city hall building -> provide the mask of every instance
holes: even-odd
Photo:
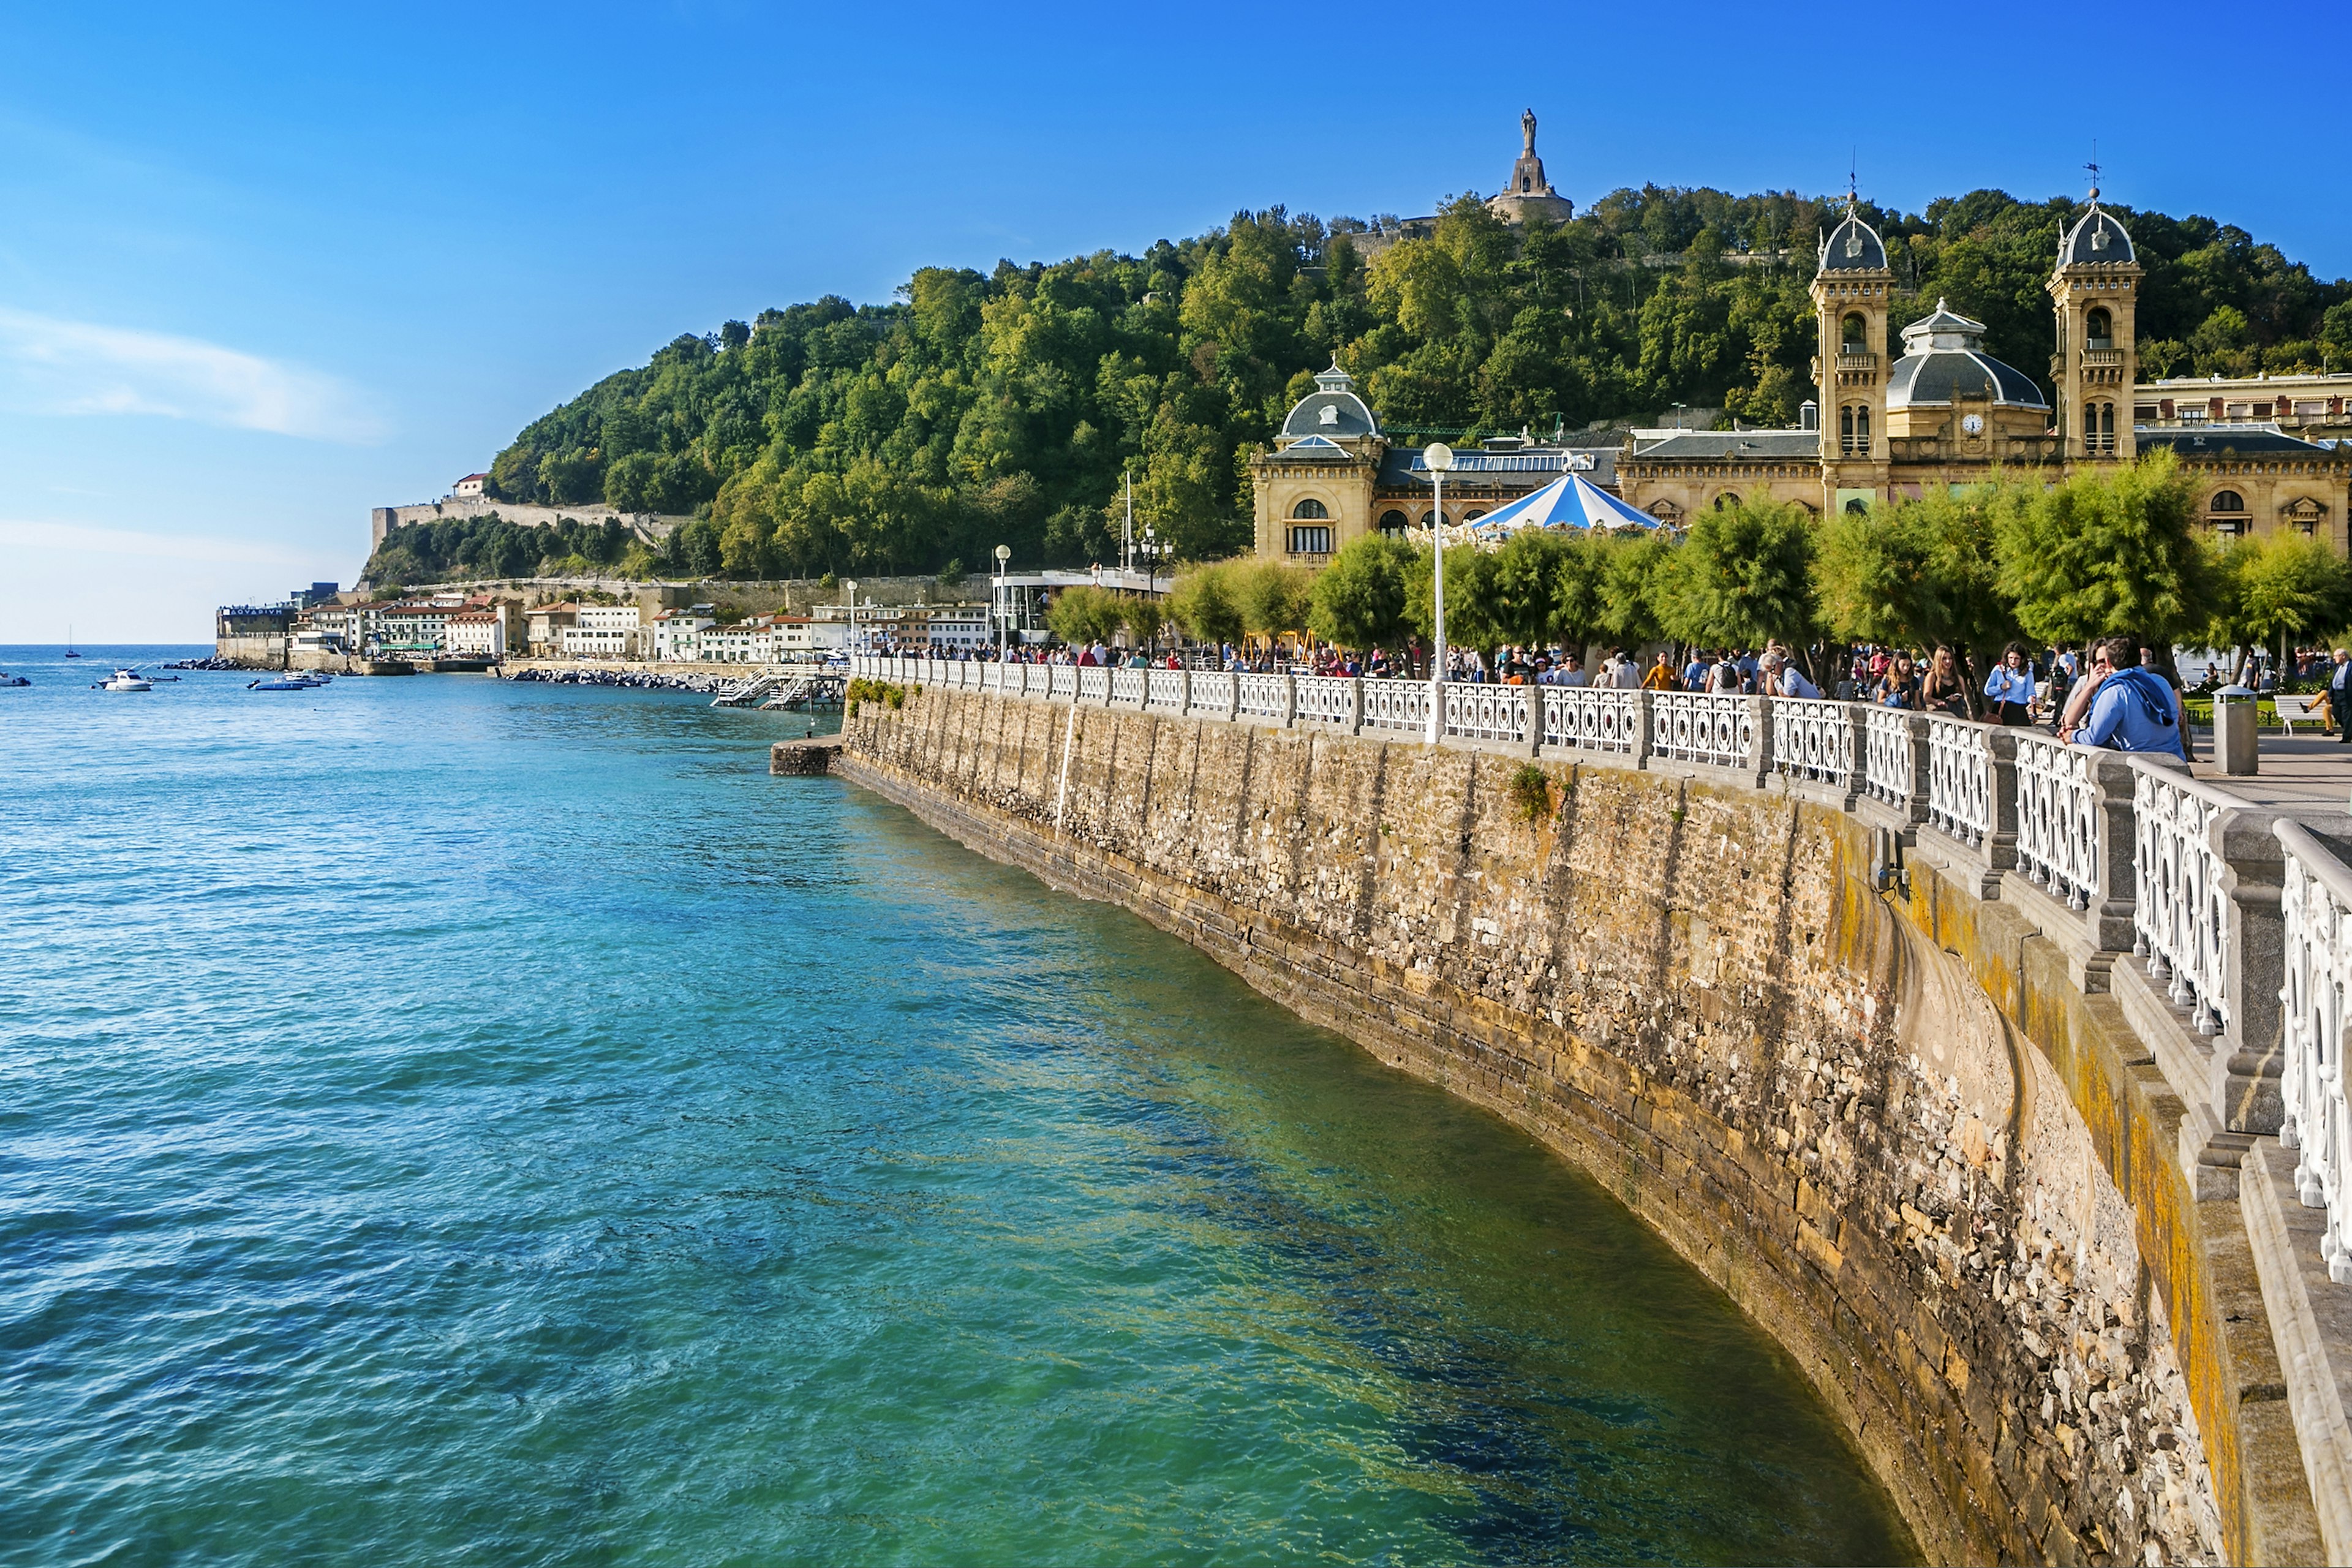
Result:
[[[2352,497],[2352,447],[2288,433],[2283,406],[2312,433],[2346,420],[2345,386],[2280,386],[2274,395],[2194,395],[2200,383],[2138,384],[2134,314],[2142,270],[2124,224],[2099,205],[2095,188],[2087,212],[2063,235],[2047,287],[2053,309],[2053,402],[2032,377],[1984,352],[1984,326],[1939,301],[1930,315],[1895,329],[1888,317],[1895,280],[1882,239],[1853,208],[1821,240],[1811,292],[1817,318],[1816,394],[1796,430],[1638,430],[1621,447],[1581,449],[1516,436],[1461,452],[1444,484],[1444,522],[1458,525],[1575,470],[1670,527],[1759,489],[1819,515],[1917,494],[1927,485],[1978,483],[1997,468],[2074,470],[2127,462],[2160,447],[2171,448],[2197,485],[2200,512],[2216,532],[2231,536],[2292,529],[2347,553],[2347,510]],[[1394,447],[1337,360],[1287,416],[1273,447],[1252,459],[1258,555],[1316,566],[1354,537],[1434,522],[1433,491],[1417,447]],[[1514,184],[1551,195],[1533,148],[1532,116]]]

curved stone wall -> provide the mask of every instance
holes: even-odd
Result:
[[[1874,888],[1869,828],[1833,805],[1725,780],[936,690],[851,719],[835,768],[972,846],[1084,895],[1117,900],[1197,944],[1299,1013],[1516,1123],[1591,1172],[1735,1298],[1801,1361],[1937,1561],[2217,1561],[2316,1547],[2259,1526],[2240,1450],[2243,1347],[2226,1326],[2240,1304],[2203,1252],[2192,1200],[2159,1157],[2170,1132],[2141,1053],[2117,1047],[2057,963],[1924,862],[1895,892]]]

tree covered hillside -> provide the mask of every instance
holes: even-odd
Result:
[[[751,577],[980,565],[1002,542],[1024,563],[1108,559],[1122,468],[1133,469],[1137,511],[1188,558],[1214,558],[1249,541],[1247,459],[1335,353],[1389,424],[1421,435],[1652,416],[1679,402],[1758,423],[1792,423],[1809,389],[1815,238],[1836,208],[1822,199],[1651,187],[1613,193],[1570,224],[1515,234],[1467,195],[1448,205],[1431,237],[1400,240],[1364,258],[1365,224],[1266,210],[1194,239],[1045,264],[919,271],[887,305],[856,306],[833,295],[672,341],[644,367],[617,373],[525,429],[491,467],[494,494],[511,500],[699,513],[653,565],[670,571]],[[2233,226],[2121,209],[2147,268],[2138,324],[2147,374],[2283,371],[2352,360],[2352,284],[2325,282]],[[2039,378],[2053,344],[2046,280],[2060,233],[2083,206],[1979,191],[1906,216],[1864,205],[1885,237],[1899,285],[1895,323],[1926,314],[1938,297],[1988,323],[1990,352]]]

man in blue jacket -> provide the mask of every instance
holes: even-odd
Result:
[[[2333,653],[2334,662],[2327,689],[2330,717],[2336,727],[2339,745],[2352,741],[2352,655],[2343,648],[2336,648]]]
[[[2183,736],[2183,714],[2171,686],[2161,676],[2144,668],[2137,637],[2120,637],[2110,639],[2105,647],[2111,672],[2101,682],[2092,702],[2088,717],[2076,738],[2086,743],[2125,752],[2168,752],[2188,760]]]

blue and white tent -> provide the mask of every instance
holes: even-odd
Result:
[[[1520,530],[1530,528],[1622,529],[1626,528],[1657,529],[1661,521],[1640,511],[1572,471],[1522,498],[1478,518],[1469,525],[1473,534],[1482,542],[1498,540]]]

